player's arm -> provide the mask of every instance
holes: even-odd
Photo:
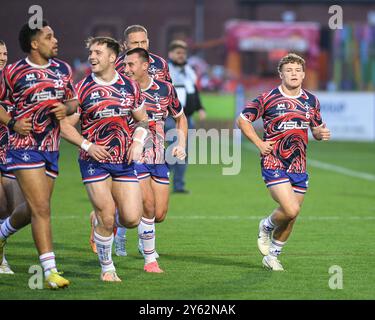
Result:
[[[237,124],[240,129],[242,132],[247,138],[249,140],[259,149],[262,155],[263,156],[267,155],[272,152],[275,141],[264,141],[260,139],[255,130],[251,122],[243,118],[242,114],[240,114],[240,115],[237,119]]]
[[[178,138],[178,142],[177,146],[174,147],[171,154],[181,160],[183,160],[186,156],[186,145],[188,126],[187,119],[184,113],[185,112],[181,112],[179,116],[175,117],[177,134]]]
[[[18,133],[25,136],[29,134],[31,132],[32,128],[31,119],[29,118],[25,118],[17,120],[11,117],[7,112],[1,105],[0,108],[0,122],[5,125],[11,130],[13,130]]]
[[[86,151],[92,158],[98,161],[103,160],[110,157],[108,150],[107,152],[107,147],[94,144],[85,139],[77,130],[76,126],[80,119],[80,115],[76,113],[64,118],[60,122],[61,135],[64,139]]]
[[[312,117],[310,117],[310,126],[313,137],[317,140],[323,140],[325,141],[330,139],[330,131],[326,126],[326,125],[322,120],[320,110],[320,103],[316,96],[315,98],[315,107],[312,111]]]
[[[51,112],[55,114],[57,120],[61,120],[65,118],[67,116],[71,115],[75,113],[77,109],[79,104],[77,99],[74,99],[66,101],[64,103],[60,102],[54,103]]]
[[[136,110],[132,111],[133,117],[137,121],[135,130],[132,137],[133,138],[133,142],[129,148],[127,156],[129,165],[132,161],[140,161],[143,152],[144,142],[146,137],[148,133],[148,116],[144,107],[141,107]]]
[[[327,128],[325,123],[324,123],[317,127],[311,127],[311,131],[314,138],[313,139],[326,141],[330,139],[330,130]]]
[[[0,122],[8,127],[9,129],[14,131],[21,135],[27,136],[32,130],[31,118],[23,118],[17,120],[11,117],[11,116],[7,111],[7,106],[11,105],[14,101],[10,98],[12,90],[7,80],[8,70],[9,69],[5,69],[0,80]]]
[[[73,115],[77,110],[79,106],[79,102],[78,99],[73,99],[65,101],[66,111],[67,116]]]

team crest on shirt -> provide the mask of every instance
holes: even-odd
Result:
[[[150,74],[155,75],[157,71],[157,68],[153,65],[151,65],[148,70]]]
[[[89,164],[87,171],[91,176],[95,174],[95,169],[92,164]]]
[[[156,103],[159,103],[160,101],[160,95],[158,93],[154,93],[153,98]]]
[[[36,81],[36,77],[34,73],[29,73],[31,74],[26,74],[26,81]]]
[[[27,83],[26,84],[27,87],[31,88],[35,83],[37,79],[34,73],[29,73],[31,74],[26,74],[26,78],[25,79]]]
[[[276,109],[277,110],[283,110],[287,109],[285,105],[285,103],[278,103]]]
[[[55,73],[55,74],[58,78],[59,79],[63,78],[63,77],[66,75],[61,72],[62,71],[57,70]]]
[[[96,91],[92,92],[90,96],[90,100],[96,100],[100,98],[100,93],[99,91]]]
[[[27,152],[24,152],[21,156],[23,161],[27,162],[30,161],[31,157],[30,156]]]
[[[122,97],[126,97],[127,95],[127,91],[123,88],[121,88],[120,91],[120,93]]]

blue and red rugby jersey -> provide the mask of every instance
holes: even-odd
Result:
[[[16,120],[30,117],[32,124],[32,130],[27,136],[23,136],[13,131],[9,132],[9,148],[13,150],[24,149],[24,150],[55,151],[59,151],[60,135],[60,127],[59,122],[51,111],[53,103],[69,101],[76,98],[72,77],[72,72],[70,66],[65,62],[56,58],[50,59],[47,65],[42,66],[34,64],[26,58],[5,67],[2,74],[2,79],[0,83],[0,102],[13,105],[12,115]]]
[[[301,89],[300,96],[292,97],[285,95],[280,86],[270,91],[259,96],[255,99],[247,104],[241,114],[242,118],[250,122],[254,121],[261,117],[263,118],[264,128],[264,141],[276,141],[270,154],[261,157],[261,165],[263,169],[284,170],[290,173],[302,173],[306,172],[306,152],[308,140],[308,128],[322,126],[322,121],[320,111],[320,105],[317,97],[306,90]]]

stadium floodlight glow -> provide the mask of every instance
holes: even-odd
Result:
[[[283,21],[289,23],[294,22],[296,19],[296,13],[294,11],[288,10],[289,11],[284,11],[281,16]]]
[[[373,11],[369,11],[367,15],[367,20],[369,25],[374,26],[375,26],[375,10],[371,10]]]

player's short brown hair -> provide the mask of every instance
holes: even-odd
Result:
[[[0,45],[6,46],[4,45],[6,45],[4,41],[0,39]]]
[[[108,48],[112,50],[116,55],[116,57],[118,56],[121,50],[121,47],[118,41],[110,37],[105,37],[99,36],[101,37],[91,37],[86,40],[86,47],[89,48],[94,44],[106,44]]]
[[[281,72],[283,64],[293,63],[296,63],[301,65],[303,69],[304,72],[305,68],[305,60],[300,56],[294,53],[288,53],[287,55],[282,58],[279,62],[278,67],[278,71]]]
[[[178,48],[181,48],[187,50],[188,48],[188,46],[186,42],[182,40],[173,40],[169,45],[168,52],[169,50],[169,52],[174,50]]]
[[[133,54],[138,54],[139,57],[145,62],[149,63],[150,57],[148,51],[142,48],[138,47],[135,47],[137,48],[130,49],[125,52],[126,56]]]
[[[146,35],[146,37],[148,33],[146,28],[144,26],[140,25],[130,25],[132,26],[128,26],[124,31],[124,33],[123,35],[125,40],[127,40],[129,35],[129,34],[139,32],[144,32]]]

